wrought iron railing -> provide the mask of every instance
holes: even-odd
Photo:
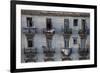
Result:
[[[45,46],[42,46],[43,50],[43,54],[44,53],[46,57],[53,57],[55,52],[55,49],[49,48]]]
[[[29,33],[34,34],[37,32],[37,28],[31,27],[23,27],[22,30],[22,32],[28,34],[28,33],[31,34]]]
[[[83,28],[85,29],[80,29],[78,33],[81,35],[89,35],[90,33],[90,29],[87,27]]]
[[[25,62],[35,62],[36,60],[37,49],[35,48],[24,48],[24,50],[25,60],[24,58]]]
[[[79,48],[79,52],[78,50],[80,57],[80,59],[89,59],[89,57],[88,57],[90,53],[90,52],[89,48]]]
[[[66,36],[70,36],[72,33],[72,29],[70,28],[66,29],[63,29],[63,35]]]

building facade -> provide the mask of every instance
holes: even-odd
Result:
[[[42,11],[26,10],[22,10],[21,13],[21,59],[22,63],[27,62],[38,62],[55,61],[59,61],[76,60],[84,60],[89,59],[90,45],[90,17],[89,13],[85,13],[71,12],[60,12],[52,11]]]

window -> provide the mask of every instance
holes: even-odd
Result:
[[[73,44],[77,44],[77,37],[74,37],[73,40]]]
[[[78,26],[78,19],[74,19],[74,23],[73,21],[74,26]]]
[[[32,17],[27,17],[27,27],[32,27]]]
[[[52,25],[51,18],[47,18],[46,20],[47,30],[48,30],[52,29]]]
[[[28,47],[32,47],[33,45],[33,44],[32,40],[28,40]]]

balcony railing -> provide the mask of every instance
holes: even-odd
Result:
[[[43,50],[43,54],[44,53],[46,57],[53,57],[55,53],[55,49],[49,48],[45,46],[42,46]]]
[[[90,52],[89,48],[79,48],[79,51],[80,59],[88,59],[88,57],[90,53]]]
[[[28,34],[35,34],[37,32],[37,28],[31,27],[23,27],[22,30],[23,33]]]
[[[85,37],[85,36],[90,34],[90,31],[88,27],[84,28],[86,29],[80,29],[79,32],[78,32],[81,37]]]
[[[72,33],[72,29],[70,28],[66,29],[63,29],[63,35],[66,36],[70,36]]]
[[[35,62],[36,60],[37,49],[35,48],[24,48],[24,50],[25,60],[24,58],[25,62]]]

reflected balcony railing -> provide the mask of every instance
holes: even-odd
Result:
[[[36,60],[37,49],[35,48],[24,48],[24,50],[25,60],[24,58],[25,62],[35,62]]]
[[[62,60],[71,60],[70,56],[72,52],[72,49],[70,48],[62,48],[61,51],[62,56]]]
[[[23,27],[22,30],[23,33],[28,34],[35,34],[37,32],[37,28],[31,27]]]
[[[55,53],[55,49],[46,47],[47,46],[42,46],[44,55],[47,57],[53,57]]]

